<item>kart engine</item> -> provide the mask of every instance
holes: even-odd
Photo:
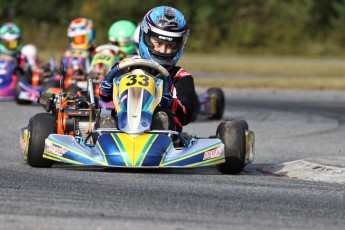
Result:
[[[78,104],[69,105],[59,110],[58,115],[57,128],[58,134],[63,134],[81,137],[83,139],[85,139],[93,128],[95,123],[96,112],[92,109],[86,108],[79,108]]]
[[[90,119],[87,117],[75,117],[75,135],[80,137],[85,140],[85,139],[90,131],[94,126],[95,122],[93,120],[90,124]]]

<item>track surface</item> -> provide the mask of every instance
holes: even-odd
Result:
[[[25,164],[20,153],[19,142],[20,129],[27,125],[30,116],[42,111],[40,106],[18,106],[13,102],[0,102],[0,229],[152,229],[308,229],[342,229],[345,224],[345,184],[310,181],[280,177],[261,173],[258,169],[291,161],[313,157],[338,157],[345,156],[344,143],[345,123],[345,93],[326,91],[317,92],[260,90],[241,90],[229,89],[224,91],[227,97],[225,119],[242,118],[248,121],[250,129],[256,133],[256,146],[254,163],[246,167],[245,172],[236,176],[222,175],[213,167],[183,170],[124,170],[57,165],[50,169],[35,169]],[[214,135],[218,121],[210,121],[202,118],[184,129],[202,136]]]

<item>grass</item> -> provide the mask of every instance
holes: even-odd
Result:
[[[196,86],[215,87],[241,88],[261,88],[284,89],[293,89],[316,90],[345,90],[345,77],[341,78],[332,78],[326,79],[321,77],[313,78],[302,78],[292,77],[280,78],[278,77],[273,79],[271,78],[259,77],[256,79],[235,79],[223,78],[211,79],[195,79]]]
[[[291,57],[275,57],[241,56],[212,56],[186,55],[181,59],[179,64],[192,73],[210,73],[210,78],[199,78],[195,76],[196,85],[203,86],[229,87],[250,88],[286,88],[309,89],[322,89],[345,90],[345,60],[333,58],[313,58]],[[222,73],[225,77],[212,77],[212,73]]]
[[[345,90],[345,59],[326,57],[321,58],[307,57],[278,57],[256,56],[222,56],[195,54],[190,54],[186,53],[181,59],[178,64],[182,66],[189,72],[193,74],[196,86],[219,87],[254,88],[283,88],[288,89],[292,88],[299,89],[320,89]],[[63,51],[43,51],[40,53],[43,60],[48,60],[50,54],[54,55],[57,61],[58,61]],[[205,75],[209,74],[210,77],[198,77],[199,73]],[[217,73],[217,77],[211,76]]]

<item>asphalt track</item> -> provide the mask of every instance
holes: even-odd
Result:
[[[0,102],[0,229],[196,229],[343,229],[345,224],[345,194],[344,173],[345,93],[332,91],[260,90],[249,90],[227,89],[225,119],[241,118],[248,121],[250,129],[254,131],[256,136],[255,160],[241,175],[220,175],[214,167],[180,170],[130,170],[58,165],[50,169],[42,169],[32,168],[24,163],[20,152],[19,141],[20,128],[26,126],[30,116],[43,110],[40,106],[18,106],[13,102]],[[214,135],[218,121],[211,121],[201,117],[198,121],[186,127],[186,131],[195,133],[201,137]]]

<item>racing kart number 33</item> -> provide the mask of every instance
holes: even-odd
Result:
[[[150,92],[151,95],[155,94],[154,93],[155,86],[155,82],[153,78],[146,76],[148,75],[138,74],[130,74],[123,77],[120,82],[120,94],[121,96],[122,92],[129,88],[133,88],[135,87],[142,88]]]

